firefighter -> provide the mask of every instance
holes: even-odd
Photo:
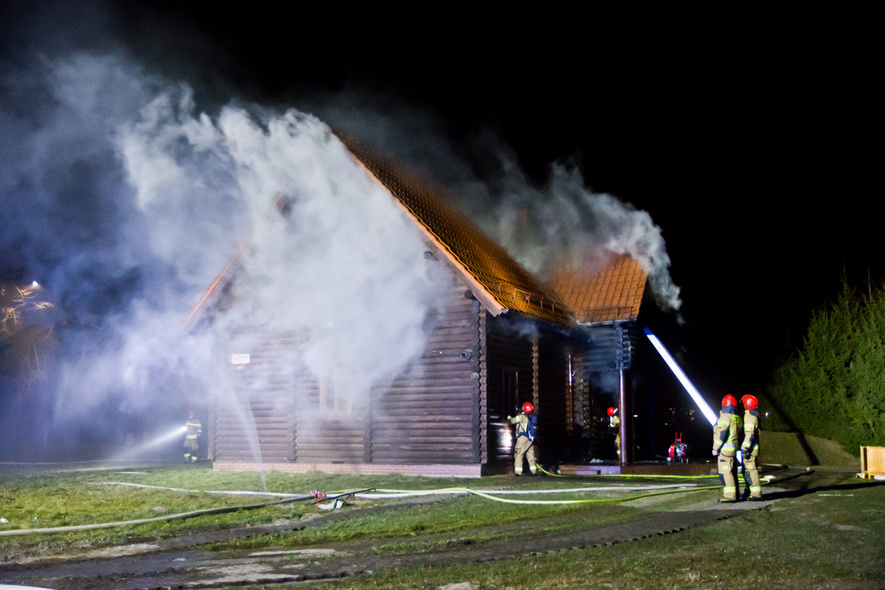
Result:
[[[741,398],[741,402],[744,408],[743,427],[744,434],[741,449],[743,460],[743,472],[745,483],[744,497],[752,501],[762,501],[761,484],[757,464],[757,459],[759,452],[759,424],[758,401],[754,395],[746,395]]]
[[[620,429],[619,425],[620,421],[618,415],[618,409],[614,407],[609,407],[607,411],[609,418],[609,427],[614,429],[616,433],[614,444],[617,456],[619,460],[621,459],[620,436]]]
[[[718,457],[718,471],[723,487],[719,503],[727,503],[736,502],[738,498],[737,491],[737,463],[735,459],[738,448],[739,433],[742,427],[741,417],[734,412],[738,401],[731,395],[726,395],[722,400],[722,408],[717,422],[713,430],[713,445],[712,454]]]
[[[191,409],[186,424],[186,434],[184,442],[184,462],[197,462],[197,452],[199,448],[198,439],[202,432],[201,423],[195,418],[195,412]]]
[[[516,439],[514,447],[514,473],[517,477],[523,474],[523,459],[527,459],[531,475],[537,475],[538,469],[536,461],[534,441],[537,422],[537,418],[533,413],[534,408],[531,403],[527,402],[522,405],[521,412],[515,417],[508,416],[509,424],[516,424]]]

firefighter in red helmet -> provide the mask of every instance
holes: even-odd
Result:
[[[746,487],[743,495],[751,501],[762,501],[762,491],[757,464],[757,460],[759,453],[759,424],[758,399],[752,395],[746,395],[741,398],[741,402],[744,408],[743,424],[743,441],[741,447],[744,468],[743,473]]]
[[[197,452],[199,448],[198,439],[202,432],[201,424],[195,416],[195,412],[190,409],[187,422],[185,426],[186,430],[186,434],[184,442],[184,462],[197,462]]]
[[[524,459],[528,461],[529,468],[531,475],[537,475],[538,469],[536,462],[534,439],[537,426],[537,418],[534,414],[534,408],[531,403],[525,402],[517,416],[513,417],[508,416],[509,424],[516,424],[516,438],[514,448],[514,476],[522,476]]]
[[[620,436],[620,426],[619,428],[620,421],[618,415],[618,409],[614,407],[609,407],[607,411],[609,418],[609,427],[615,430],[615,439],[614,443],[617,456],[620,461],[621,457]]]
[[[713,429],[713,445],[712,454],[718,457],[718,472],[723,486],[722,495],[719,502],[724,503],[736,502],[738,498],[737,491],[737,468],[736,455],[738,448],[739,434],[742,429],[742,421],[740,416],[735,413],[735,407],[738,401],[731,395],[726,395],[722,400],[722,407],[718,420]]]

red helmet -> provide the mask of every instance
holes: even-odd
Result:
[[[735,397],[734,396],[729,394],[722,398],[722,407],[731,406],[735,406],[737,405],[737,401]]]
[[[193,418],[195,416],[195,412],[192,410],[190,410],[188,415],[189,415],[190,418]]]
[[[758,406],[758,400],[755,396],[751,395],[746,395],[741,398],[741,402],[745,409],[748,410],[756,409]]]
[[[525,413],[532,413],[533,409],[533,405],[529,402],[525,402],[522,406],[522,411]]]
[[[618,411],[617,408],[613,407],[609,407],[607,410],[607,414],[610,416],[614,416],[617,412]]]

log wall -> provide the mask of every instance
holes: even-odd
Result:
[[[487,401],[488,463],[512,463],[512,427],[507,424],[507,417],[517,414],[517,407],[526,401],[533,401],[533,372],[532,331],[531,326],[503,317],[491,318],[487,319],[487,368]]]
[[[210,417],[210,451],[212,459],[232,461],[295,461],[295,436],[293,403],[294,373],[291,369],[293,361],[292,351],[297,349],[299,339],[291,333],[264,333],[255,331],[241,333],[232,337],[228,356],[232,359],[235,354],[249,353],[248,363],[228,365],[229,376],[225,390],[218,392],[215,408]]]
[[[247,462],[325,464],[479,464],[483,461],[485,404],[481,328],[484,313],[474,298],[466,296],[463,284],[452,276],[444,287],[444,303],[426,318],[427,342],[423,355],[390,383],[373,389],[364,400],[348,400],[343,395],[341,405],[332,407],[329,397],[335,395],[335,384],[322,384],[305,370],[298,351],[305,340],[294,333],[244,332],[233,337],[229,355],[248,353],[249,363],[229,366],[228,390],[221,393],[210,418],[210,453],[213,460],[231,464]]]
[[[426,317],[427,341],[423,355],[390,383],[375,387],[362,398],[332,407],[333,384],[322,385],[305,370],[299,352],[306,337],[290,332],[247,331],[233,337],[229,354],[249,353],[249,364],[230,365],[230,391],[222,394],[210,420],[210,451],[213,459],[223,463],[300,463],[306,465],[508,465],[512,460],[512,431],[506,420],[524,401],[532,401],[538,409],[539,425],[538,451],[543,460],[552,464],[574,454],[576,437],[589,436],[573,425],[585,426],[593,404],[583,378],[595,370],[600,358],[582,358],[584,341],[569,340],[562,332],[540,328],[528,318],[488,315],[453,275],[444,288],[444,303]],[[572,358],[578,385],[569,382],[569,354],[580,353]]]
[[[465,289],[460,282],[452,280],[446,304],[427,317],[428,339],[425,351],[421,358],[387,387],[372,392],[371,433],[372,462],[395,464],[422,463],[455,464],[479,464],[482,459],[481,437],[482,391],[479,305],[476,300],[465,296]]]

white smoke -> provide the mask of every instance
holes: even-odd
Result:
[[[238,247],[249,237],[237,285],[237,306],[215,325],[230,331],[252,326],[271,326],[311,335],[299,362],[316,378],[348,383],[354,397],[403,370],[424,348],[423,321],[437,299],[438,269],[424,257],[421,236],[390,197],[353,159],[320,119],[295,110],[274,111],[252,105],[231,104],[204,113],[187,84],[165,80],[116,55],[81,55],[40,62],[36,69],[3,78],[10,108],[0,112],[0,191],[4,214],[1,250],[19,255],[22,265],[39,274],[60,311],[60,343],[51,385],[57,416],[74,419],[109,405],[133,416],[160,405],[195,403],[219,390],[219,359],[208,332],[185,336],[178,326]],[[528,269],[542,274],[566,261],[586,263],[586,252],[630,253],[642,263],[663,306],[678,308],[678,290],[668,276],[669,262],[659,230],[647,214],[613,198],[586,190],[576,170],[557,167],[545,188],[536,188],[509,162],[491,185],[469,173],[449,151],[440,178],[457,181],[477,219]],[[277,193],[291,199],[291,212],[283,217],[271,205]],[[408,146],[411,140],[401,127],[386,140]],[[431,157],[425,136],[411,157]]]
[[[681,307],[680,290],[670,276],[670,260],[660,227],[655,224],[650,215],[613,195],[596,192],[586,186],[581,170],[576,165],[558,164],[552,165],[546,182],[540,187],[532,181],[518,163],[518,156],[491,131],[483,131],[472,137],[468,153],[453,146],[444,131],[446,123],[427,109],[403,107],[391,115],[391,97],[384,96],[379,103],[362,99],[359,117],[338,102],[327,100],[315,103],[316,109],[335,126],[349,131],[358,137],[369,137],[376,148],[405,163],[451,190],[452,204],[466,213],[528,270],[544,280],[566,267],[583,267],[591,272],[605,267],[614,255],[628,254],[638,261],[649,277],[649,286],[658,306],[665,310],[677,310]]]
[[[673,282],[669,274],[670,260],[661,231],[648,213],[605,193],[595,193],[584,185],[580,170],[562,165],[554,165],[548,185],[536,190],[515,170],[510,170],[507,193],[490,219],[496,219],[491,231],[514,257],[529,270],[545,278],[552,272],[565,267],[603,268],[613,254],[628,254],[638,262],[648,275],[652,293],[662,309],[678,310],[681,305],[679,288]]]
[[[420,235],[414,223],[408,221],[391,196],[361,168],[325,125],[315,118],[293,110],[258,123],[242,109],[225,108],[218,119],[219,140],[212,146],[233,166],[237,192],[249,203],[253,230],[243,267],[244,276],[237,281],[237,309],[223,321],[227,329],[252,325],[288,327],[310,336],[301,359],[316,378],[348,383],[348,395],[359,398],[372,386],[395,376],[424,349],[423,321],[429,308],[437,299],[437,283],[433,282]],[[292,201],[286,217],[271,208],[271,196],[280,193]]]
[[[80,55],[46,63],[26,87],[44,98],[32,127],[22,134],[22,122],[8,116],[0,130],[8,140],[15,132],[18,150],[4,149],[3,199],[13,216],[5,222],[3,248],[17,251],[31,269],[46,265],[46,283],[72,329],[63,336],[57,363],[54,406],[58,417],[71,421],[108,404],[133,416],[158,405],[196,403],[219,390],[219,349],[211,343],[212,333],[184,335],[178,327],[242,242],[248,244],[236,284],[238,306],[215,323],[217,328],[269,327],[312,335],[299,362],[318,378],[350,383],[350,395],[361,396],[374,384],[396,375],[424,349],[423,322],[438,293],[420,234],[385,190],[355,161],[322,121],[298,111],[273,112],[260,108],[229,105],[212,114],[200,111],[188,86],[166,82],[119,57]],[[284,218],[272,205],[277,193],[292,199],[290,213]],[[12,235],[25,236],[16,246]]]
[[[299,359],[315,379],[348,383],[351,398],[360,398],[374,385],[393,377],[424,350],[423,322],[427,311],[437,297],[417,227],[408,222],[389,194],[361,168],[323,122],[293,109],[279,114],[256,108],[224,107],[215,117],[197,111],[187,87],[169,89],[142,108],[136,120],[123,126],[118,136],[122,160],[141,207],[158,231],[154,250],[183,271],[206,262],[202,252],[223,250],[230,240],[213,241],[198,213],[206,204],[226,203],[225,219],[211,230],[239,228],[239,238],[246,241],[239,275],[235,278],[236,308],[215,322],[228,333],[250,328],[284,330],[310,335]],[[273,198],[280,193],[292,201],[286,216],[273,208]],[[219,272],[223,265],[217,263],[211,270]],[[193,244],[194,235],[206,236]]]

